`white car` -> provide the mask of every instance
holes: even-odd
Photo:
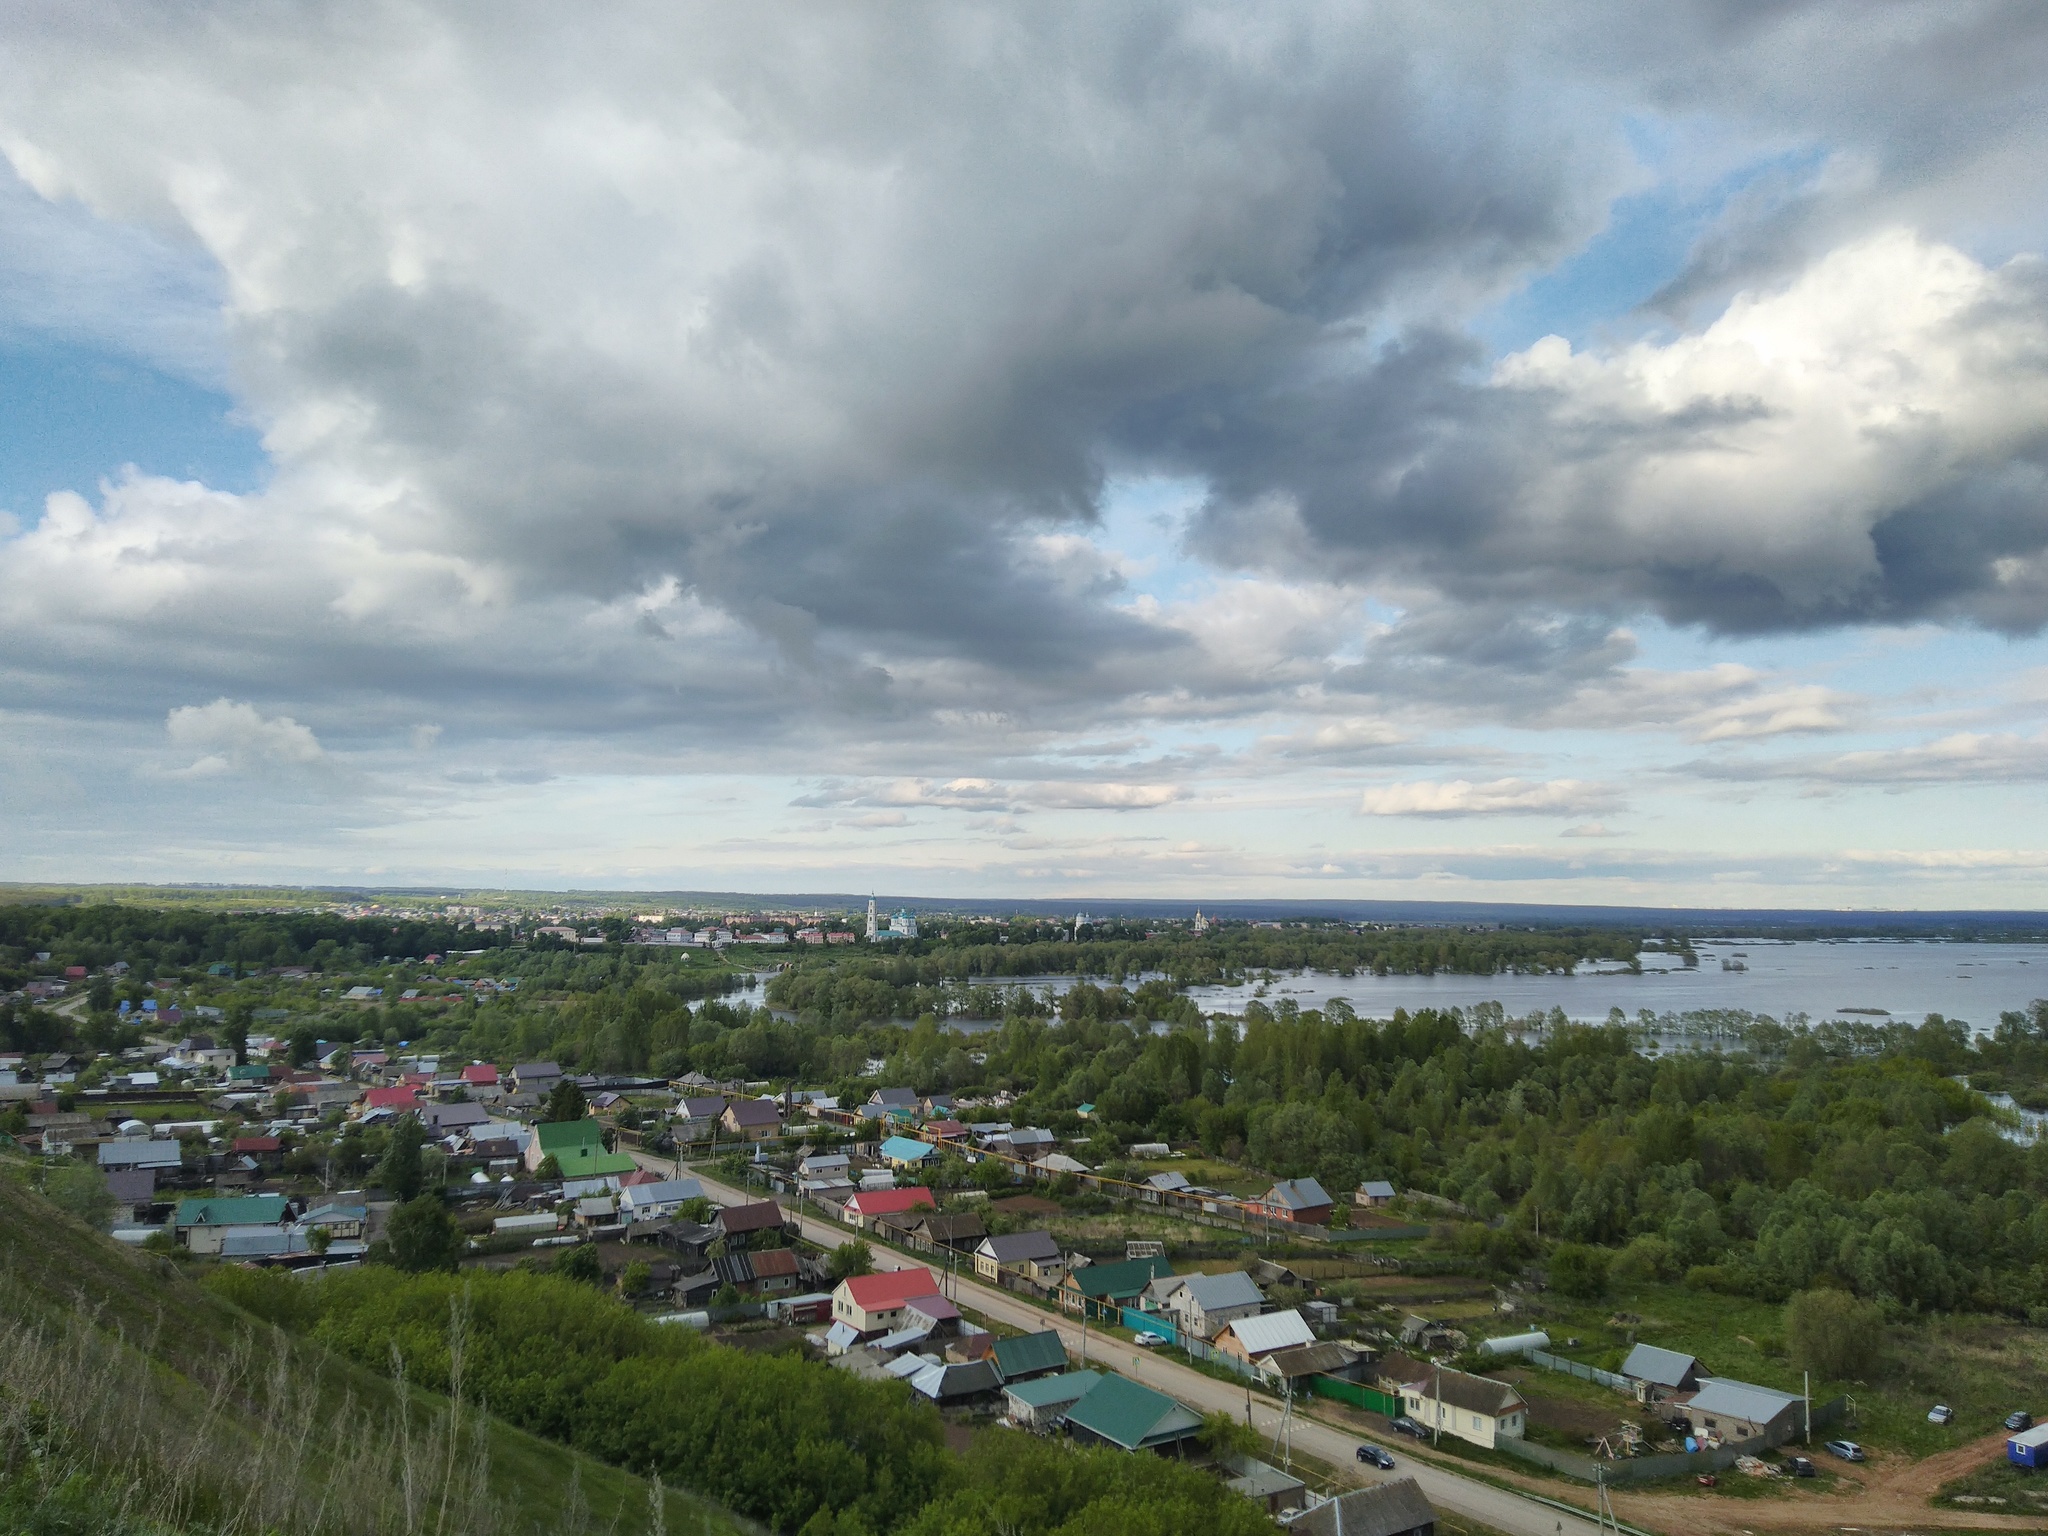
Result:
[[[1165,1343],[1160,1336],[1148,1333],[1137,1333],[1134,1339],[1135,1346],[1143,1348],[1155,1347]]]
[[[1954,1415],[1952,1408],[1942,1404],[1936,1404],[1926,1415],[1927,1422],[1938,1425],[1947,1425],[1953,1421]]]

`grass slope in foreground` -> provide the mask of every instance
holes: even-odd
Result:
[[[121,1536],[181,1532],[362,1536],[398,1531],[436,1536],[576,1536],[585,1531],[720,1536],[758,1529],[706,1501],[653,1484],[496,1420],[456,1389],[447,1396],[420,1391],[256,1321],[188,1281],[167,1260],[127,1250],[61,1213],[21,1184],[18,1167],[0,1170],[0,1525],[12,1530]]]

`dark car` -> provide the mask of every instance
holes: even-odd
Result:
[[[2027,1430],[2033,1426],[2034,1421],[2032,1415],[2027,1410],[2016,1410],[2007,1416],[2003,1422],[2006,1429],[2015,1432]]]
[[[1817,1476],[1817,1470],[1813,1462],[1807,1457],[1794,1455],[1787,1458],[1786,1467],[1792,1477],[1799,1478],[1811,1478]]]
[[[1428,1433],[1420,1424],[1405,1416],[1400,1416],[1390,1421],[1391,1428],[1396,1432],[1420,1440],[1426,1438]]]
[[[1371,1465],[1384,1470],[1392,1470],[1396,1464],[1391,1454],[1379,1446],[1370,1444],[1362,1444],[1357,1447],[1356,1458],[1359,1462]]]
[[[1863,1462],[1866,1458],[1866,1453],[1857,1443],[1844,1440],[1832,1440],[1825,1443],[1824,1448],[1832,1454],[1842,1459],[1852,1462]]]

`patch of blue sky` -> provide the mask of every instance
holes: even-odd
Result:
[[[1186,523],[1202,505],[1207,487],[1197,478],[1160,476],[1113,477],[1105,486],[1101,508],[1101,526],[1092,537],[1097,546],[1123,559],[1128,590],[1134,595],[1149,596],[1164,604],[1190,596],[1213,580],[1211,568],[1184,552]]]
[[[1658,124],[1637,120],[1623,126],[1651,182],[1646,187],[1618,198],[1611,206],[1606,227],[1582,249],[1475,316],[1468,326],[1497,356],[1521,350],[1548,335],[1560,335],[1578,348],[1590,343],[1624,341],[1669,330],[1668,319],[1644,307],[1684,271],[1698,244],[1740,204],[1744,217],[1754,217],[1809,181],[1827,159],[1824,149],[1808,145],[1755,157],[1703,183],[1687,172],[1683,139]]]
[[[53,340],[0,340],[0,508],[25,525],[38,521],[50,493],[71,489],[95,501],[100,482],[118,477],[128,464],[148,474],[201,481],[218,490],[247,493],[268,479],[269,461],[257,430],[239,417],[229,396],[116,352]]]

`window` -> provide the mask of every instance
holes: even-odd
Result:
[[[1473,1415],[1471,1427],[1476,1431],[1481,1429],[1481,1418],[1477,1415]]]

